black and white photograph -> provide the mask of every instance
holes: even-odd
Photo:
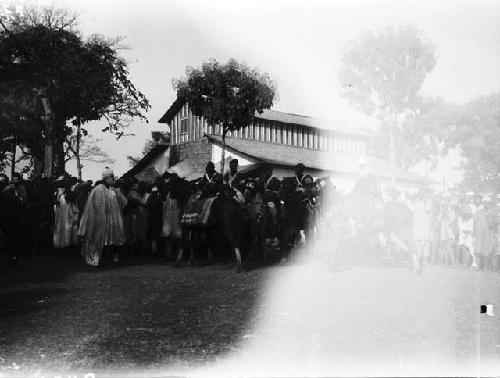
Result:
[[[0,378],[207,377],[330,377],[500,376],[500,0],[99,0],[0,0]]]

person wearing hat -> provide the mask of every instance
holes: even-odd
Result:
[[[229,185],[233,187],[239,178],[241,176],[239,171],[238,170],[238,163],[239,165],[238,159],[232,159],[229,164],[230,170],[229,172],[225,173],[224,178],[224,183]]]
[[[100,266],[102,259],[104,250],[107,249],[111,251],[113,256],[113,262],[118,264],[119,258],[119,251],[125,240],[122,215],[120,207],[115,191],[113,190],[114,178],[114,172],[107,166],[102,174],[102,182],[97,185],[91,192],[86,203],[79,227],[78,234],[83,243],[82,246],[81,254],[88,265],[95,266]]]
[[[200,181],[201,186],[202,185],[210,185],[208,184],[216,185],[220,185],[222,181],[222,178],[220,174],[216,172],[214,163],[210,161],[211,162],[208,162],[206,166],[205,173],[202,177]]]

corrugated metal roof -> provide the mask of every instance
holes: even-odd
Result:
[[[226,137],[226,146],[231,149],[264,162],[271,164],[286,166],[294,166],[301,162],[308,168],[353,175],[359,174],[359,155],[334,152],[328,152],[311,149],[271,143],[246,139],[242,139],[231,137]],[[366,172],[382,178],[390,178],[390,168],[389,163],[381,159],[374,157],[365,158]],[[398,168],[396,170],[396,178],[402,180],[421,182],[429,182],[426,178],[417,174]],[[220,145],[222,141],[220,136],[216,135],[207,135],[208,139]]]

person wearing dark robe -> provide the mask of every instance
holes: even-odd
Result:
[[[183,255],[182,231],[181,218],[184,205],[183,200],[189,196],[189,191],[185,189],[183,180],[179,178],[177,174],[173,173],[166,176],[164,189],[162,194],[163,206],[163,217],[161,237],[165,238],[165,252],[167,260],[171,260],[174,256],[174,251],[176,248],[178,252],[177,254],[178,258]]]
[[[304,164],[300,163],[295,167],[295,173],[296,187],[295,191],[300,194],[301,200],[302,202],[305,197],[304,193],[306,190],[307,185],[305,181],[307,180],[306,175],[304,175],[305,168]],[[298,223],[300,230],[300,239],[303,243],[305,239],[305,234],[307,219],[307,213],[305,205],[302,205],[299,210],[299,218]]]
[[[223,182],[221,174],[217,173],[215,169],[215,166],[213,162],[208,162],[206,166],[205,173],[198,182],[201,186],[205,188],[205,192],[208,197],[216,195],[219,190],[222,183]]]
[[[146,202],[146,205],[148,209],[147,232],[147,236],[151,243],[151,250],[153,256],[157,254],[158,248],[158,241],[160,237],[162,229],[163,221],[163,205],[161,197],[161,194],[163,186],[163,178],[157,178],[155,185],[151,188],[151,193]]]
[[[225,174],[224,177],[224,183],[230,185],[232,188],[237,183],[241,176],[240,172],[238,170],[238,163],[239,163],[237,159],[232,159],[229,164],[230,170],[230,171]]]
[[[142,240],[141,240],[142,235],[138,235],[139,228],[138,225],[138,219],[140,216],[141,208],[146,206],[139,191],[139,183],[135,176],[126,180],[124,185],[126,194],[127,203],[124,210],[124,225],[127,247],[130,253],[134,252],[136,248],[140,249]]]
[[[141,202],[141,206],[139,206],[135,221],[135,232],[137,245],[141,254],[145,254],[148,247],[148,210],[147,201],[151,193],[151,186],[147,183],[143,181],[140,181],[138,187],[137,193],[139,194]]]
[[[279,221],[281,215],[280,208],[280,199],[279,192],[281,183],[273,174],[273,167],[269,165],[266,165],[257,182],[257,190],[260,194],[265,205],[264,211],[266,212],[270,219],[270,220],[267,224],[265,232],[266,244],[274,248],[278,245]]]

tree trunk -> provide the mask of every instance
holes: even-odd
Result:
[[[78,179],[81,180],[82,178],[82,169],[80,155],[80,150],[81,130],[81,126],[79,122],[77,126],[76,146],[76,154],[77,169]]]
[[[45,90],[41,90],[40,93],[42,103],[44,110],[44,116],[42,116],[45,126],[44,154],[44,177],[49,178],[53,176],[54,172],[53,170],[54,166],[54,145],[53,141],[54,137],[54,126],[53,115],[51,110],[50,103],[48,99],[45,94]]]
[[[65,174],[65,164],[64,141],[64,132],[65,120],[56,118],[56,121],[54,125],[55,130],[54,135],[53,141],[54,145],[54,152],[55,162],[54,173],[57,177]]]
[[[221,162],[221,173],[224,180],[225,159],[225,140],[228,129],[224,126],[223,125],[222,139],[222,143]]]
[[[43,160],[39,158],[39,156],[32,155],[33,175],[35,177],[41,177],[41,176],[43,173],[44,164]]]

